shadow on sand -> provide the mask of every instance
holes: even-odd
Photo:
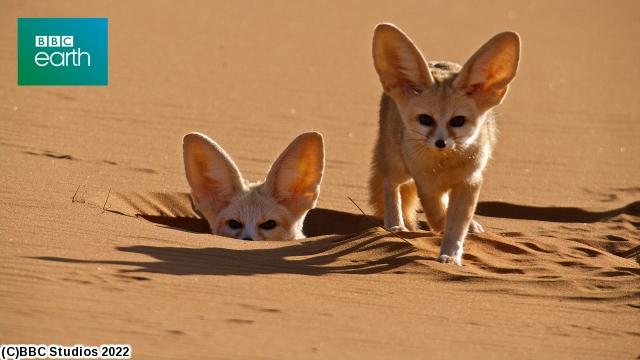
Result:
[[[567,223],[592,223],[606,220],[622,214],[640,216],[640,200],[622,207],[604,211],[589,211],[575,207],[539,207],[492,201],[490,202],[479,202],[476,211],[476,215],[499,218],[530,220]],[[351,213],[327,209],[318,208],[310,210],[304,222],[304,231],[306,236],[311,237],[326,235],[343,235],[361,232],[376,226],[382,226],[382,221],[379,217]],[[137,215],[148,221],[168,227],[180,230],[197,233],[210,233],[207,221],[201,218],[160,216],[152,215]],[[421,229],[428,229],[426,222],[421,221],[419,225]]]
[[[249,248],[243,249],[233,249],[216,247],[196,248],[149,246],[143,245],[116,247],[119,251],[150,256],[155,261],[99,260],[89,260],[54,257],[34,257],[41,260],[67,263],[90,264],[104,264],[136,267],[136,269],[120,269],[121,273],[153,273],[177,275],[241,275],[274,274],[279,273],[309,275],[321,275],[333,273],[354,274],[369,274],[389,271],[420,259],[427,260],[435,260],[435,258],[419,255],[414,247],[400,240],[390,240],[378,241],[388,235],[373,235],[369,231],[354,237],[337,236],[274,248],[262,249]],[[370,259],[339,259],[361,251],[373,252],[385,255]],[[416,238],[425,235],[420,233],[402,234],[409,238]]]
[[[514,204],[503,202],[479,202],[476,211],[477,215],[492,217],[513,219],[534,220],[551,222],[574,223],[591,223],[605,221],[613,217],[624,214],[634,215],[636,216],[640,215],[640,201],[636,201],[625,206],[604,211],[589,211],[575,207],[539,207]]]

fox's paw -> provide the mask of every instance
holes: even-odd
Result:
[[[394,233],[402,232],[406,232],[409,230],[405,227],[400,225],[396,226],[393,226],[389,228],[387,228],[388,231]]]
[[[485,231],[484,227],[478,222],[474,220],[472,220],[469,225],[468,231],[471,233],[475,234],[484,233]]]
[[[460,266],[461,266],[461,260],[455,257],[443,254],[438,257],[438,262],[448,264],[454,264]]]

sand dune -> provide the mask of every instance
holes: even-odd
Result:
[[[304,224],[309,239],[284,244],[275,241],[265,250],[261,245],[257,250],[250,244],[234,249],[217,248],[189,249],[167,247],[159,248],[142,246],[120,247],[119,251],[143,254],[159,259],[161,263],[139,263],[108,261],[104,263],[139,266],[135,271],[161,272],[162,268],[170,273],[185,274],[199,261],[204,260],[200,274],[250,275],[257,261],[273,269],[287,268],[290,273],[313,275],[333,273],[348,273],[361,274],[391,271],[398,274],[413,273],[431,277],[468,282],[485,286],[489,283],[497,285],[505,281],[511,282],[510,292],[524,295],[579,299],[610,299],[634,307],[640,294],[638,286],[640,239],[628,235],[640,221],[640,203],[636,202],[620,208],[597,212],[591,212],[578,208],[532,207],[496,202],[481,202],[478,212],[485,216],[539,220],[564,224],[532,234],[517,232],[489,232],[469,237],[464,267],[442,266],[434,262],[439,250],[440,238],[427,232],[393,234],[378,226],[381,221],[371,216],[354,214],[319,208],[311,211]],[[115,193],[107,203],[109,212],[142,219],[171,229],[209,234],[208,223],[193,210],[188,193]],[[571,229],[570,222],[587,225],[575,229],[580,234],[570,238],[560,238],[557,233]],[[84,263],[83,259],[43,258],[54,261]],[[561,285],[566,289],[559,293],[553,290]],[[514,286],[513,282],[522,282],[524,286]],[[222,266],[219,259],[223,259],[229,264]]]
[[[474,2],[437,3],[412,0],[400,3],[194,2],[153,2],[3,1],[0,16],[0,136],[0,320],[0,343],[131,343],[135,359],[231,358],[298,359],[304,358],[377,359],[402,358],[564,358],[635,359],[640,342],[640,142],[640,72],[636,71],[640,29],[637,1],[552,3],[492,1],[479,8]],[[395,236],[380,227],[380,220],[359,212],[349,198],[368,211],[366,182],[375,132],[380,87],[370,59],[371,31],[379,21],[393,21],[408,32],[429,58],[462,61],[498,30],[517,30],[523,38],[522,68],[498,114],[499,142],[488,172],[476,215],[488,232],[467,238],[462,268],[436,263],[440,239],[426,229]],[[192,210],[183,171],[180,138],[189,131],[205,132],[227,149],[248,180],[260,180],[272,161],[296,134],[313,129],[324,134],[328,159],[318,207],[310,212],[305,223],[306,240],[286,242],[244,242],[207,234],[207,223]],[[16,87],[16,18],[40,16],[109,16],[109,87]]]

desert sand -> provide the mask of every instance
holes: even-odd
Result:
[[[640,354],[640,73],[638,66],[640,25],[638,1],[488,2],[364,2],[47,1],[0,1],[0,343],[132,344],[135,359],[206,359],[210,358],[321,359],[479,358],[634,359]],[[368,211],[366,182],[377,125],[377,105],[381,90],[369,55],[373,27],[386,20],[406,30],[428,58],[462,62],[495,33],[505,30],[519,31],[523,44],[521,68],[497,117],[501,137],[488,170],[477,213],[488,232],[467,237],[463,267],[436,263],[440,238],[426,231],[403,234],[407,242],[380,229],[378,220],[361,214],[347,197]],[[190,208],[182,163],[181,137],[192,130],[208,134],[231,154],[246,178],[260,181],[272,161],[298,133],[314,130],[325,136],[327,162],[318,208],[310,213],[305,224],[308,239],[288,242],[245,242],[206,234],[207,226]],[[105,87],[18,87],[16,79],[16,17],[103,17],[109,17],[109,85]]]

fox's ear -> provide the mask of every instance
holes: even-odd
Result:
[[[319,133],[309,132],[300,135],[287,147],[273,164],[268,174],[265,185],[270,194],[281,204],[288,208],[290,212],[296,216],[301,216],[315,206],[320,191],[320,187],[324,166],[324,153],[323,138]]]
[[[216,213],[229,204],[231,198],[244,188],[244,183],[238,168],[226,152],[217,144],[205,135],[198,133],[189,133],[183,139],[183,154],[186,176],[191,189],[194,202],[200,211],[210,210]]]
[[[497,105],[501,102],[507,92],[508,86],[515,76],[517,71],[520,53],[520,38],[516,32],[503,32],[495,36],[485,44],[467,61],[454,81],[453,86],[462,90],[469,96],[475,100],[479,108],[485,110]]]
[[[409,38],[398,28],[391,24],[385,23],[377,25],[374,31],[373,44],[373,55],[374,65],[384,89],[387,93],[396,88],[400,88],[411,91],[423,87],[427,87],[433,85],[434,81],[423,56],[419,50]]]

